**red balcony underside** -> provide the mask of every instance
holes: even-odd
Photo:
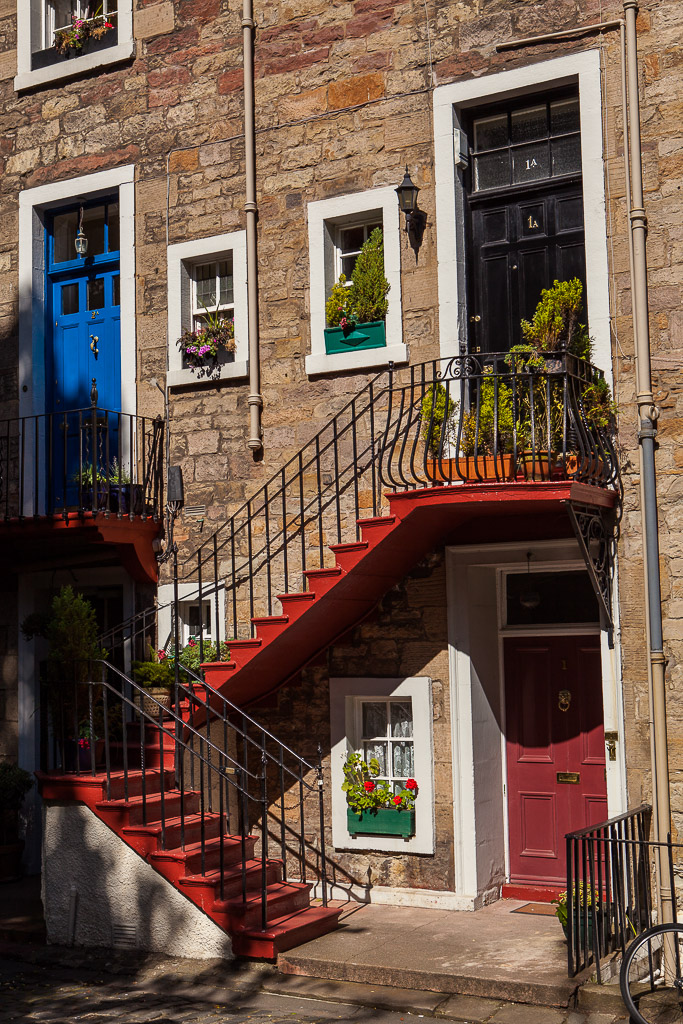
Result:
[[[277,689],[372,610],[378,599],[434,548],[442,544],[455,545],[549,539],[573,536],[565,502],[611,509],[617,499],[614,492],[568,480],[532,483],[526,482],[448,486],[389,494],[390,515],[359,521],[361,541],[331,546],[337,567],[307,572],[309,590],[301,594],[281,594],[282,614],[254,619],[255,639],[230,641],[231,661],[206,665],[206,681],[236,704],[250,705]]]
[[[0,521],[0,556],[6,571],[14,572],[82,565],[122,565],[134,579],[140,582],[156,582],[158,577],[157,564],[152,544],[161,531],[161,523],[150,518],[107,516],[103,513],[86,512],[81,514],[74,512],[66,516],[36,517]]]

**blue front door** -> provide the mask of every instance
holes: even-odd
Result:
[[[118,423],[116,417],[90,414],[92,386],[96,381],[98,409],[119,412],[121,398],[120,303],[118,205],[114,200],[57,212],[48,224],[47,253],[48,329],[46,333],[47,411],[50,415],[48,427],[51,454],[50,495],[56,508],[88,503],[83,491],[93,486],[93,474],[103,478],[118,455]],[[86,255],[77,255],[75,244],[80,230],[88,242]]]

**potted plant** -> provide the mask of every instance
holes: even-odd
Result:
[[[593,929],[593,905],[597,913],[600,903],[600,894],[596,887],[579,880],[578,886],[579,922],[579,944],[584,945],[584,934],[587,938],[588,947],[592,945]],[[555,914],[562,927],[565,939],[568,937],[568,891],[565,890],[555,899],[550,902],[555,906]],[[587,915],[587,932],[584,932],[584,920]],[[576,929],[576,922],[574,918],[572,927]],[[576,887],[573,892],[577,892]]]
[[[166,710],[170,710],[172,699],[172,691],[175,681],[175,675],[172,659],[168,659],[163,651],[156,652],[150,647],[151,661],[136,661],[132,663],[133,678],[144,690],[134,690],[133,697],[134,703],[140,707],[144,713],[158,718],[159,704]]]
[[[19,813],[25,797],[33,785],[33,778],[31,774],[11,762],[0,762],[0,882],[13,881],[21,877],[21,857],[25,842],[19,838]]]
[[[392,791],[387,781],[375,781],[379,774],[379,762],[373,757],[366,763],[358,752],[348,754],[343,769],[345,780],[341,787],[347,797],[347,827],[350,835],[378,835],[399,836],[407,839],[415,833],[415,817],[414,802],[417,795],[417,782],[411,778],[407,779],[404,788],[398,794]]]
[[[429,386],[422,399],[420,411],[421,436],[425,443],[430,460],[427,465],[430,477],[437,481],[444,479],[437,461],[445,449],[447,453],[453,440],[453,417],[458,405],[449,395],[445,386],[440,382],[434,382]]]
[[[383,234],[381,228],[375,228],[362,247],[353,271],[353,281],[349,284],[344,273],[333,287],[326,304],[326,320],[325,339],[326,353],[336,353],[360,348],[367,349],[384,347],[386,343],[385,320],[388,308],[388,294],[390,287],[384,273]]]
[[[105,468],[97,467],[95,474],[97,485],[97,500],[96,505],[98,511],[107,511],[125,515],[132,513],[137,515],[142,514],[144,505],[143,486],[138,484],[131,484],[130,475],[120,464],[115,456],[110,462],[108,474]],[[93,475],[93,464],[89,463],[82,466],[80,470],[72,479],[80,488],[83,504],[95,510]]]
[[[88,46],[89,41],[99,42],[116,28],[115,22],[108,16],[102,15],[102,3],[92,18],[80,18],[72,13],[70,26],[56,31],[54,47],[58,54],[72,56],[80,55],[83,51],[90,52],[99,47]],[[108,39],[105,45],[109,45]]]
[[[221,353],[235,353],[235,340],[234,319],[224,317],[219,309],[211,311],[205,308],[201,325],[192,330],[184,330],[178,341],[186,365],[196,369],[213,369],[217,364]]]
[[[501,379],[496,382],[491,367],[485,367],[475,399],[475,407],[463,415],[460,449],[464,459],[464,473],[469,482],[514,479],[515,469],[512,448],[514,430],[513,407],[513,393],[511,387]],[[459,469],[463,469],[462,460],[458,460]]]
[[[42,676],[42,695],[51,717],[53,729],[62,752],[63,770],[76,770],[78,763],[78,740],[87,738],[79,735],[83,726],[90,724],[90,693],[88,684],[100,679],[100,669],[93,670],[93,662],[103,658],[105,653],[98,644],[98,626],[95,612],[89,601],[66,585],[53,598],[48,611],[33,613],[22,622],[21,629],[26,641],[42,635],[47,641],[49,648]],[[93,714],[99,714],[103,696],[100,691],[93,693]]]

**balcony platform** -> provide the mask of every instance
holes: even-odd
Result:
[[[158,576],[158,568],[153,545],[162,528],[162,522],[152,517],[86,512],[67,512],[60,515],[7,518],[0,521],[0,557],[6,572],[26,572],[79,565],[95,566],[122,565],[136,582],[156,583]]]

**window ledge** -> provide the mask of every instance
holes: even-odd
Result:
[[[22,91],[46,84],[74,77],[86,72],[130,59],[135,53],[135,41],[131,38],[122,41],[112,47],[45,67],[17,74],[14,79],[14,88],[17,92]]]
[[[403,363],[408,361],[407,346],[402,343],[375,349],[364,349],[353,352],[333,354],[322,354],[314,353],[307,356],[305,362],[306,373],[310,376],[354,370],[374,368],[387,366],[389,362]]]
[[[167,387],[213,385],[220,381],[232,379],[240,379],[248,377],[248,361],[236,361],[224,364],[207,374],[191,368],[187,368],[176,370],[169,370],[167,374]]]

